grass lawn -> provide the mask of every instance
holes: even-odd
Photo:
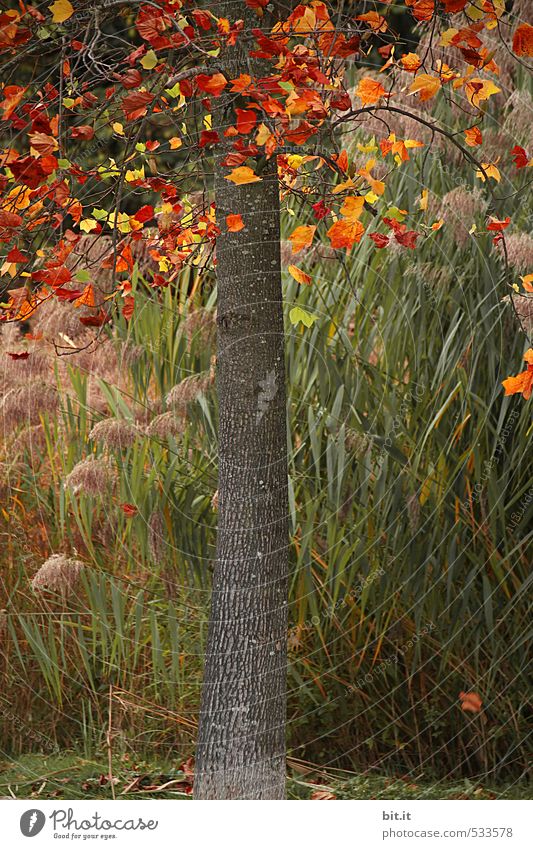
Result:
[[[113,782],[109,780],[107,754],[87,760],[72,752],[25,755],[16,760],[3,760],[0,764],[0,799],[109,799],[113,797],[124,799],[191,799],[191,775],[187,761],[177,767],[164,762],[154,763],[130,756],[114,759],[112,768]],[[407,800],[414,799],[531,799],[530,788],[524,783],[498,787],[477,784],[467,779],[451,782],[432,782],[411,777],[395,777],[375,775],[359,775],[338,770],[325,770],[298,762],[290,762],[291,772],[288,781],[288,798],[297,800],[314,798]]]

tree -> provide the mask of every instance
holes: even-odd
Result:
[[[500,44],[523,65],[533,52],[532,25],[510,23],[499,0],[480,0],[474,10],[467,0],[408,0],[408,38],[395,34],[396,6],[387,3],[379,14],[369,2],[356,9],[315,0],[297,5],[255,0],[231,0],[220,17],[215,6],[177,1],[79,3],[57,0],[44,10],[15,7],[0,16],[5,147],[2,154],[0,238],[5,248],[3,274],[20,282],[3,304],[3,321],[25,320],[44,301],[54,297],[87,311],[81,320],[101,334],[112,322],[114,302],[129,321],[135,317],[133,245],[143,240],[160,269],[149,281],[155,297],[187,268],[210,262],[215,244],[218,290],[219,528],[199,736],[196,788],[198,798],[279,798],[283,796],[288,553],[285,388],[280,248],[280,208],[296,219],[290,237],[293,255],[302,257],[324,234],[332,251],[349,256],[362,239],[372,239],[376,251],[398,246],[415,251],[418,241],[437,237],[443,221],[431,219],[426,188],[410,210],[399,209],[387,194],[388,178],[414,156],[421,156],[420,173],[437,137],[462,157],[489,196],[491,213],[479,235],[505,252],[505,232],[511,221],[503,203],[524,188],[521,175],[533,162],[522,147],[477,157],[493,102],[501,92],[494,52]],[[98,291],[97,281],[73,273],[66,261],[83,233],[96,237],[107,231],[114,236],[108,262],[116,284],[111,294]],[[526,352],[527,371],[505,382],[506,393],[531,394],[532,355]],[[355,152],[343,143],[347,132],[364,127],[371,119],[374,130]],[[503,165],[519,183],[511,195],[497,195]],[[310,327],[317,318],[296,306],[288,317],[298,328]],[[293,263],[289,273],[303,286],[313,283],[310,274]],[[424,139],[400,136],[400,121],[413,127]],[[458,125],[450,128],[438,110],[447,106]],[[530,275],[521,281],[525,298],[531,293]],[[506,265],[503,282],[518,287]],[[23,78],[9,79],[22,60]],[[208,195],[214,183],[215,206]]]
[[[217,241],[218,346],[217,375],[219,406],[219,516],[216,560],[200,722],[195,790],[197,798],[283,798],[285,785],[285,711],[288,557],[287,451],[284,340],[280,254],[280,211],[278,181],[275,156],[262,163],[261,180],[235,185],[227,179],[222,161],[231,153],[231,144],[226,143],[215,168],[215,203],[222,232]],[[228,52],[226,70],[231,80],[238,77],[241,69],[247,67],[247,51],[239,40]],[[216,110],[215,130],[222,139],[232,107],[231,96],[221,97]],[[232,215],[239,215],[246,227],[235,232],[222,225]],[[242,7],[236,1],[225,9],[230,19],[237,19]],[[257,59],[249,68],[254,76],[260,76]]]

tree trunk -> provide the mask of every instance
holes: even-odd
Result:
[[[195,781],[196,799],[281,799],[285,792],[286,644],[287,622],[288,538],[287,449],[284,341],[281,285],[279,192],[275,156],[262,167],[261,182],[237,186],[223,178],[231,172],[222,166],[218,156],[215,171],[216,220],[223,233],[217,240],[218,334],[217,383],[219,403],[219,493],[218,536],[202,698]],[[225,98],[220,98],[214,124],[222,139],[223,129],[236,120]],[[237,233],[226,232],[226,215],[240,213],[246,228]],[[229,80],[244,70],[238,46],[232,54],[233,66],[224,72]],[[243,3],[231,3],[224,10],[231,21],[243,14]]]

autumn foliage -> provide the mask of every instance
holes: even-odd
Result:
[[[277,18],[263,0],[246,0],[241,19],[229,20],[212,8],[171,0],[123,8],[121,19],[131,28],[130,50],[124,41],[90,67],[100,25],[87,5],[58,0],[48,6],[16,5],[0,14],[2,149],[0,155],[0,238],[3,253],[2,278],[6,292],[0,317],[5,321],[26,319],[42,302],[55,298],[93,309],[92,325],[106,324],[116,303],[128,318],[133,315],[131,244],[143,241],[160,272],[151,280],[154,288],[173,284],[186,267],[212,261],[220,232],[239,233],[246,228],[238,209],[221,222],[209,197],[209,158],[223,148],[226,179],[237,186],[261,182],[261,160],[277,157],[282,207],[298,201],[299,218],[290,237],[294,254],[301,254],[321,240],[340,254],[353,252],[364,238],[381,251],[396,244],[414,251],[427,239],[437,239],[443,222],[428,215],[425,188],[413,208],[397,212],[387,190],[388,178],[412,157],[426,157],[432,140],[400,137],[393,131],[351,153],[338,140],[371,117],[387,125],[396,116],[420,115],[419,126],[457,152],[487,191],[492,210],[486,228],[505,251],[505,203],[506,192],[498,192],[503,170],[507,182],[532,165],[531,154],[519,145],[489,160],[479,154],[491,101],[503,91],[493,45],[505,28],[506,48],[525,66],[533,54],[533,27],[524,21],[514,25],[500,0],[483,0],[474,8],[465,0],[408,0],[406,13],[429,49],[406,44],[395,30],[394,4],[381,4],[379,12],[365,3],[337,18],[328,3],[312,0]],[[115,282],[112,292],[101,293],[94,281],[78,276],[69,259],[83,234],[112,234],[114,246],[108,260]],[[225,49],[247,38],[251,58],[262,60],[263,75],[228,75],[224,62]],[[433,115],[441,101],[454,105],[461,128],[452,132]],[[212,128],[212,107],[221,97],[226,105],[227,123],[222,134]],[[505,382],[506,393],[531,394],[526,372]],[[97,11],[113,38],[114,10]],[[190,184],[202,189],[202,198],[191,200]],[[94,27],[96,41],[87,39],[87,22]],[[113,154],[95,159],[95,154],[111,147]],[[517,286],[508,271],[504,285]],[[48,57],[43,71],[42,49]]]

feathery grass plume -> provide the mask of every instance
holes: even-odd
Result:
[[[503,123],[503,130],[507,132],[513,138],[514,144],[519,144],[524,146],[528,149],[532,146],[533,140],[532,118],[533,110],[533,99],[530,93],[525,89],[515,89],[507,100],[506,107],[509,111]],[[530,0],[526,0],[529,4]]]
[[[142,356],[145,350],[144,346],[139,344],[134,344],[129,341],[122,346],[121,355],[121,362],[124,366],[129,367],[135,364]]]
[[[406,266],[404,272],[405,276],[416,280],[423,281],[424,285],[431,288],[438,287],[447,288],[451,283],[453,279],[453,268],[449,265],[445,266],[441,266],[425,262],[409,262]]]
[[[18,328],[13,325],[4,326],[0,335],[0,394],[14,387],[51,374],[50,357],[42,350],[38,349],[35,345],[24,343],[23,348],[21,344],[23,341]],[[9,355],[22,353],[30,355],[25,358],[17,358]]]
[[[513,294],[504,297],[503,300],[511,304],[513,308],[513,313],[518,321],[522,330],[529,337],[533,332],[533,297],[527,295]]]
[[[292,243],[288,240],[281,240],[280,244],[281,266],[286,267],[290,264],[294,262],[294,256],[292,248]]]
[[[42,459],[46,444],[46,438],[44,429],[41,423],[23,429],[16,435],[15,439],[11,442],[10,449],[11,454],[15,456],[21,455],[28,451],[31,455],[35,452],[39,455],[39,459]]]
[[[473,189],[465,186],[458,186],[442,197],[438,217],[443,218],[455,241],[462,247],[469,241],[469,232],[474,222],[475,217],[485,213],[487,205],[487,201],[477,187]]]
[[[77,463],[65,479],[64,484],[65,488],[71,489],[74,494],[82,493],[94,496],[104,495],[107,492],[112,482],[111,473],[111,468],[108,463],[101,458],[92,455],[87,458]]]
[[[216,329],[216,310],[200,309],[196,309],[190,311],[185,318],[181,326],[186,339],[190,344],[194,339],[206,345],[213,341]]]
[[[31,585],[34,591],[38,592],[47,591],[58,593],[64,596],[70,595],[78,583],[81,572],[85,567],[83,562],[69,557],[63,554],[56,554],[49,557],[41,566],[31,581]]]
[[[526,273],[531,270],[533,255],[533,236],[525,232],[516,232],[505,236],[505,242],[507,253],[508,264],[518,271]],[[498,242],[497,247],[503,257],[503,249],[502,242]]]
[[[533,25],[533,7],[530,0],[514,0],[512,7],[512,12],[513,18],[516,23],[528,23]]]
[[[109,418],[99,422],[93,427],[89,433],[89,439],[105,445],[110,448],[119,450],[125,448],[131,447],[139,434],[139,432],[135,425],[123,419]]]
[[[23,424],[27,426],[39,424],[41,415],[45,413],[51,413],[56,411],[58,404],[58,394],[56,388],[45,384],[41,381],[32,381],[21,386],[8,390],[0,402],[0,424],[8,430],[16,428]]]
[[[184,433],[186,422],[183,416],[177,414],[173,411],[169,411],[156,416],[148,425],[145,430],[146,436],[165,439],[171,436],[175,437]]]
[[[164,517],[160,510],[154,510],[151,514],[148,520],[148,545],[151,558],[154,563],[159,563],[165,555],[167,546],[166,539],[166,527]]]
[[[189,403],[195,400],[209,389],[214,381],[214,368],[211,366],[210,372],[192,375],[184,379],[173,387],[168,393],[166,397],[166,402],[168,405],[185,412]]]

